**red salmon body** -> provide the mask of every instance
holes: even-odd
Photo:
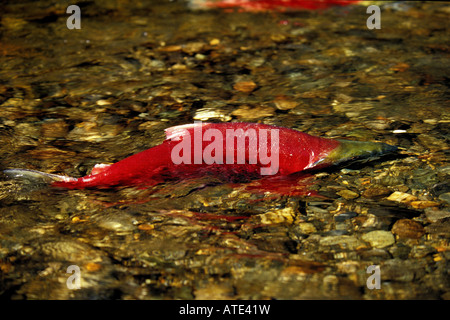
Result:
[[[56,181],[52,185],[67,188],[106,187],[122,185],[144,185],[151,186],[167,180],[190,178],[207,174],[220,175],[230,180],[239,179],[243,177],[254,178],[266,175],[286,175],[312,168],[316,165],[341,143],[335,140],[316,137],[291,129],[261,124],[247,123],[197,123],[173,127],[166,129],[167,139],[159,145],[129,157],[116,163],[94,171],[90,175],[71,181]]]

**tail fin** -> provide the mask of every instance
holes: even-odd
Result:
[[[9,169],[3,171],[9,178],[23,182],[28,184],[32,184],[37,186],[48,185],[54,182],[59,181],[72,181],[76,180],[75,178],[47,173],[34,170],[24,169]]]

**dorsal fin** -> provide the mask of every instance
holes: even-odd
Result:
[[[165,129],[166,138],[167,140],[171,140],[179,138],[184,136],[187,130],[195,128],[199,126],[203,126],[208,125],[211,123],[195,122],[193,123],[187,124],[170,127]]]
[[[95,175],[105,171],[112,165],[110,164],[96,164],[92,169],[90,174],[93,175]]]

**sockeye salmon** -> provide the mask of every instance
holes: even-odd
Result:
[[[358,159],[368,159],[398,150],[395,146],[377,142],[366,142],[332,139],[313,136],[293,129],[263,124],[249,123],[197,123],[177,126],[165,129],[166,139],[161,144],[109,165],[96,165],[90,174],[80,178],[76,178],[24,169],[11,169],[3,171],[10,177],[44,181],[52,186],[72,189],[95,188],[110,188],[120,186],[128,186],[149,187],[168,181],[202,177],[206,175],[220,176],[230,182],[246,179],[256,179],[269,176],[285,176],[307,170],[319,169],[346,161]]]

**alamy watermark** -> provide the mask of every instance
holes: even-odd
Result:
[[[72,15],[67,18],[66,25],[68,29],[81,29],[81,10],[79,6],[75,5],[71,5],[67,7],[66,12],[67,13]]]
[[[367,7],[366,13],[372,15],[367,19],[366,24],[367,28],[371,30],[374,29],[381,29],[381,12],[380,8],[376,5],[369,5],[371,6]]]
[[[245,130],[241,128],[236,129],[227,128],[224,135],[221,130],[213,127],[204,129],[201,121],[195,121],[193,128],[193,138],[187,129],[180,128],[179,134],[172,138],[172,141],[181,141],[171,150],[171,159],[174,164],[204,164],[208,165],[217,164],[261,164],[260,175],[273,175],[277,173],[279,169],[279,130],[274,128],[269,129],[253,128],[249,128]],[[202,142],[211,142],[205,147]],[[261,166],[269,165],[265,167]]]
[[[367,279],[366,284],[368,289],[381,289],[381,277],[380,266],[378,265],[369,265],[371,266],[367,267],[366,272],[367,274],[371,274]]]
[[[67,269],[66,273],[70,274],[73,273],[71,276],[69,276],[66,282],[67,288],[70,289],[80,289],[81,287],[81,272],[79,266],[75,265],[70,265]]]
[[[68,18],[66,24],[67,28],[72,30],[73,29],[81,29],[81,10],[79,6],[75,5],[71,5],[66,8],[66,13],[71,14]],[[374,29],[381,29],[381,11],[378,5],[371,5],[367,7],[366,13],[372,15],[367,19],[366,24],[367,28],[371,30]]]

